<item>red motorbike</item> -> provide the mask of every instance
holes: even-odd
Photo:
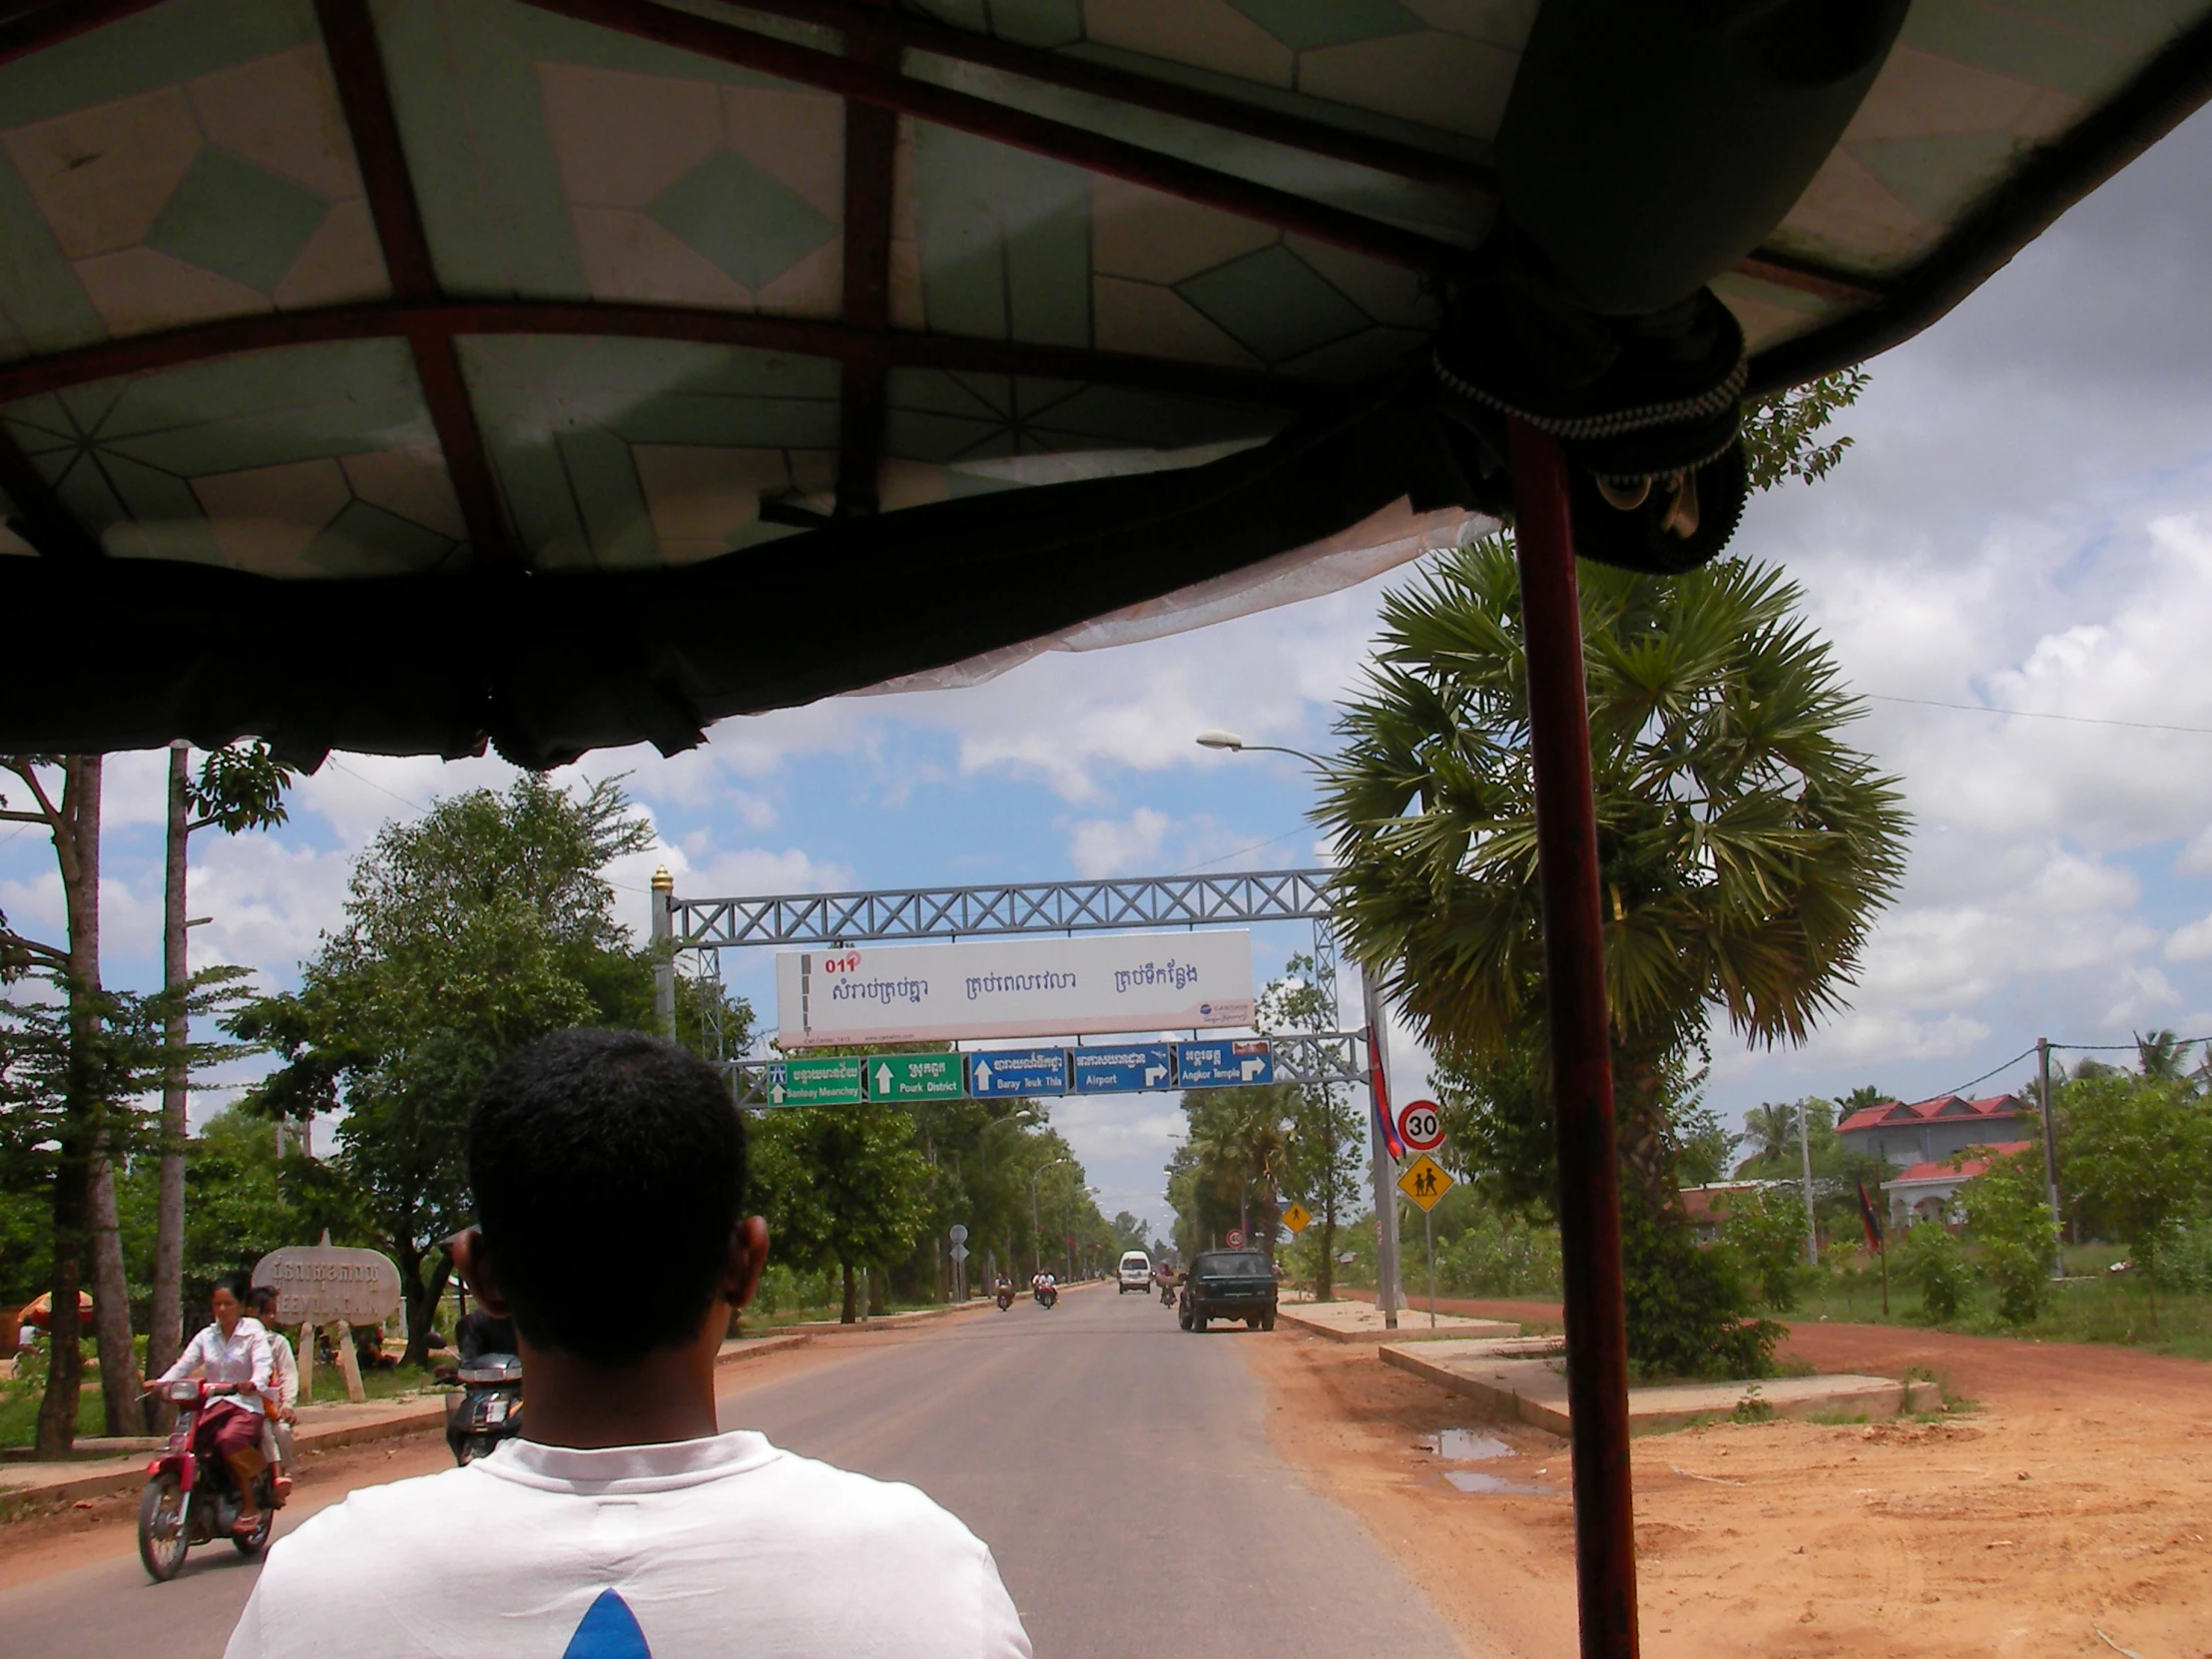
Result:
[[[259,1526],[243,1537],[232,1532],[242,1506],[233,1471],[221,1457],[194,1453],[194,1429],[213,1397],[203,1381],[187,1380],[157,1385],[151,1392],[177,1407],[168,1447],[150,1463],[138,1514],[138,1546],[145,1569],[158,1582],[168,1582],[181,1569],[190,1546],[228,1537],[243,1555],[256,1556],[266,1544],[274,1527],[276,1500],[272,1471],[266,1466],[253,1479],[253,1494],[259,1509]]]

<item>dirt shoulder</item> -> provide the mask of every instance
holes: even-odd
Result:
[[[1634,1450],[1643,1651],[1654,1659],[1711,1654],[2032,1658],[2106,1651],[2095,1625],[2121,1646],[2161,1659],[2212,1659],[2212,1365],[2070,1346],[1901,1333],[1883,1327],[1801,1327],[1791,1347],[1824,1370],[1924,1366],[1978,1408],[1935,1422],[1726,1424],[1640,1438]],[[1321,1489],[1361,1516],[1453,1625],[1471,1655],[1567,1659],[1574,1651],[1571,1515],[1564,1441],[1521,1426],[1486,1424],[1434,1385],[1381,1365],[1372,1350],[1279,1335],[1239,1344],[1271,1394],[1270,1423],[1277,1445]],[[1476,1426],[1516,1448],[1497,1462],[1446,1465],[1416,1447],[1417,1438],[1444,1426]],[[1550,1495],[1460,1493],[1441,1478],[1447,1465],[1490,1474]]]

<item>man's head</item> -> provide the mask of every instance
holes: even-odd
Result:
[[[471,1111],[467,1156],[478,1227],[457,1246],[463,1268],[490,1312],[511,1315],[522,1339],[535,1349],[563,1352],[595,1365],[628,1365],[649,1352],[696,1341],[716,1301],[743,1304],[762,1265],[745,1222],[747,1151],[743,1121],[713,1068],[673,1045],[631,1031],[575,1030],[552,1035],[509,1058],[489,1076]]]
[[[250,1314],[266,1326],[275,1327],[277,1294],[274,1286],[259,1286],[250,1288],[247,1305]]]

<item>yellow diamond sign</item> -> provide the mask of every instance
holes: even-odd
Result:
[[[1301,1205],[1294,1202],[1281,1213],[1281,1221],[1295,1236],[1301,1233],[1312,1221],[1312,1215]]]
[[[1406,1197],[1426,1212],[1431,1209],[1455,1183],[1444,1169],[1423,1152],[1400,1175],[1396,1184]]]

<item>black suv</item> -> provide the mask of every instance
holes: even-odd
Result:
[[[1193,1261],[1179,1300],[1179,1323],[1185,1331],[1204,1332],[1212,1319],[1241,1320],[1251,1329],[1273,1331],[1277,1315],[1277,1284],[1265,1255],[1253,1250],[1201,1252]]]

